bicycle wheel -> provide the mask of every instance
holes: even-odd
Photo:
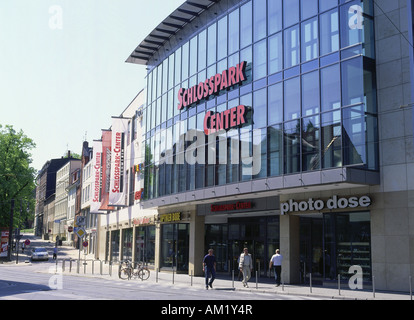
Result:
[[[129,279],[130,277],[131,269],[128,267],[123,267],[119,269],[119,278],[125,280]]]
[[[144,267],[140,269],[139,268],[138,275],[143,281],[148,279],[150,276],[150,272],[148,268]]]

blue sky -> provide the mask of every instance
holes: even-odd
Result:
[[[168,15],[185,1],[182,0],[37,0],[0,0],[0,125],[12,125],[17,130],[22,129],[26,135],[33,139],[37,146],[32,152],[33,166],[38,171],[47,160],[61,157],[68,149],[79,154],[86,133],[87,141],[100,138],[101,129],[108,129],[111,125],[111,116],[118,116],[145,86],[145,67],[124,62],[140,42]],[[61,29],[56,28],[61,21]]]

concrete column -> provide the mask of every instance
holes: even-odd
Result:
[[[191,274],[199,276],[203,275],[202,266],[203,257],[205,256],[204,242],[205,238],[205,216],[197,216],[196,211],[191,214],[190,226],[189,247],[189,275]]]
[[[300,219],[298,216],[290,215],[285,215],[280,217],[280,247],[281,253],[283,257],[282,268],[282,277],[285,283],[292,284],[299,283],[300,279]]]

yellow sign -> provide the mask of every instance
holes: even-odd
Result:
[[[178,213],[174,213],[164,214],[160,215],[160,222],[172,222],[181,221],[181,212],[176,212]]]

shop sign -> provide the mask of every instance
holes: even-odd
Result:
[[[239,202],[235,203],[225,204],[215,205],[211,205],[211,212],[221,212],[226,211],[245,210],[252,209],[253,205],[253,203],[251,202]]]
[[[247,62],[243,61],[236,66],[217,74],[193,87],[188,89],[181,88],[178,93],[178,99],[179,101],[178,110],[181,110],[186,107],[189,107],[194,104],[203,99],[205,99],[214,94],[218,94],[220,91],[228,89],[233,86],[241,83],[246,80],[245,70]]]
[[[240,126],[246,123],[245,115],[246,111],[246,108],[243,104],[238,106],[230,109],[220,113],[214,113],[210,111],[206,113],[204,121],[204,134],[209,135],[218,132],[221,130],[228,130],[232,128]]]
[[[137,226],[141,225],[145,225],[153,223],[152,222],[152,217],[144,217],[140,218],[134,218],[133,220],[133,224]]]
[[[181,212],[177,212],[175,213],[161,214],[160,217],[160,222],[174,222],[181,221]]]
[[[137,201],[142,199],[142,195],[143,195],[144,190],[143,188],[140,190],[135,192],[135,197],[133,198]]]
[[[291,212],[317,211],[320,211],[326,209],[332,210],[337,209],[356,208],[360,207],[365,208],[370,206],[372,202],[369,196],[356,197],[356,196],[348,198],[340,198],[336,195],[326,201],[320,200],[315,200],[311,198],[308,199],[310,200],[297,202],[291,199],[287,202],[281,204],[281,215],[285,215]]]

